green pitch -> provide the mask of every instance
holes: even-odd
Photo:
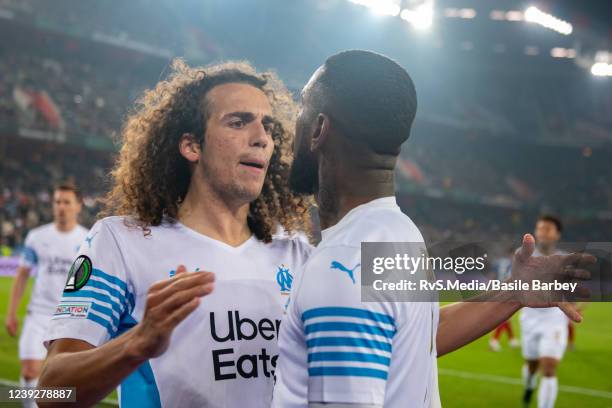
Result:
[[[0,314],[2,321],[2,326],[0,329],[0,378],[3,379],[17,382],[19,379],[19,362],[17,357],[18,349],[18,339],[8,336],[5,327],[5,320],[12,279],[5,277],[0,277]],[[25,315],[26,304],[24,301],[19,310],[20,320],[20,329],[21,331],[23,322],[22,316]],[[32,281],[31,279],[27,288],[25,296],[29,300]]]
[[[488,338],[483,338],[454,353],[438,359],[440,372],[439,378],[442,401],[445,408],[460,407],[520,407],[522,388],[520,381],[520,372],[522,361],[519,349],[509,349],[505,336],[502,340],[503,350],[497,353],[489,351],[487,345]],[[589,304],[584,313],[585,321],[576,326],[576,350],[567,352],[560,366],[559,373],[560,390],[556,406],[560,408],[581,407],[612,407],[612,381],[609,376],[612,371],[612,303],[602,304]],[[19,381],[19,367],[17,355],[17,340],[9,337],[2,326],[0,333],[0,379]],[[0,315],[4,321],[10,285],[10,278],[0,278]],[[516,316],[513,320],[513,328],[518,333],[518,324]],[[20,311],[22,316],[25,311],[23,306]]]
[[[18,339],[8,336],[4,325],[6,314],[12,279],[5,277],[0,277],[0,318],[2,325],[0,328],[0,381],[8,381],[17,383],[19,378]],[[21,331],[26,308],[26,302],[29,298],[33,280],[30,280],[24,296],[25,300],[19,309],[20,321],[20,331]],[[3,407],[21,407],[21,404],[10,404],[0,404]],[[118,399],[115,392],[108,397],[114,400]],[[99,404],[98,407],[109,407],[115,404]],[[0,387],[4,387],[1,383]]]
[[[520,407],[522,394],[521,373],[522,360],[520,349],[510,349],[504,332],[501,343],[504,349],[500,352],[493,352],[488,350],[488,336],[438,360],[440,372],[439,380],[442,403],[445,408],[456,407]],[[560,389],[556,404],[556,408],[571,407],[612,407],[612,381],[609,376],[612,369],[612,303],[595,303],[587,305],[584,311],[584,321],[576,326],[576,351],[567,351],[560,365],[558,373]],[[519,331],[518,316],[514,316],[512,323],[515,334]],[[532,407],[537,405],[535,394]]]

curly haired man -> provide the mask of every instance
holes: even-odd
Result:
[[[292,136],[289,132],[293,105],[289,93],[271,73],[259,74],[245,63],[230,63],[194,70],[177,60],[170,77],[145,93],[123,129],[120,155],[112,173],[113,186],[105,201],[105,217],[95,224],[70,271],[63,297],[55,312],[47,338],[49,355],[40,380],[41,386],[76,386],[77,406],[91,406],[118,386],[121,406],[155,407],[159,406],[268,407],[271,401],[277,355],[277,334],[295,269],[303,262],[310,250],[309,244],[292,234],[307,225],[307,202],[289,191],[286,185]]]

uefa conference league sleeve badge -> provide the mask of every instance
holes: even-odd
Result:
[[[92,263],[90,258],[85,255],[79,255],[73,263],[68,273],[68,277],[64,291],[67,292],[73,292],[78,290],[85,286],[89,279],[91,275],[92,269]]]

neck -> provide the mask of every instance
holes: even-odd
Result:
[[[207,184],[194,182],[195,177],[193,177],[187,194],[179,209],[178,219],[182,224],[199,233],[232,246],[239,246],[251,237],[251,232],[247,223],[247,218],[249,210],[249,203],[243,201],[239,203],[234,200],[226,200],[218,194]]]
[[[319,170],[319,187],[316,198],[319,209],[321,228],[326,229],[338,223],[349,211],[358,206],[379,198],[395,195],[394,170],[369,168],[354,166],[338,166],[337,162],[329,162],[322,158]]]
[[[72,221],[66,221],[64,222],[57,220],[54,223],[57,230],[64,233],[69,232],[73,230],[77,223],[76,220]]]

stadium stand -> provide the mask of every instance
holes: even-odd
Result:
[[[426,75],[417,68],[414,73],[421,103],[413,136],[403,152],[397,173],[404,206],[431,239],[504,237],[510,239],[530,229],[533,217],[543,211],[555,211],[568,220],[568,240],[605,238],[612,222],[612,171],[608,160],[612,146],[612,94],[609,83],[589,84],[572,65],[559,67],[554,74],[537,76],[514,69],[511,75],[501,67],[494,67],[489,79],[480,72],[458,65],[442,76]],[[2,244],[18,246],[28,229],[50,219],[49,192],[55,182],[71,178],[84,190],[86,208],[83,223],[90,226],[99,207],[95,202],[104,192],[105,180],[115,149],[113,142],[130,107],[141,92],[159,79],[172,56],[187,54],[185,41],[199,21],[174,7],[146,7],[148,0],[122,3],[119,9],[66,0],[53,4],[40,0],[0,0],[0,14],[7,17],[0,30],[0,137],[1,179],[0,214]],[[197,62],[206,63],[233,55],[234,38],[245,33],[228,34],[226,43],[212,39],[224,37],[220,28],[212,23],[210,33],[198,32]],[[305,81],[300,71],[283,68],[279,73],[294,90]],[[100,35],[85,37],[83,33],[93,31]],[[250,55],[245,48],[236,53]],[[137,19],[148,24],[132,24]]]

